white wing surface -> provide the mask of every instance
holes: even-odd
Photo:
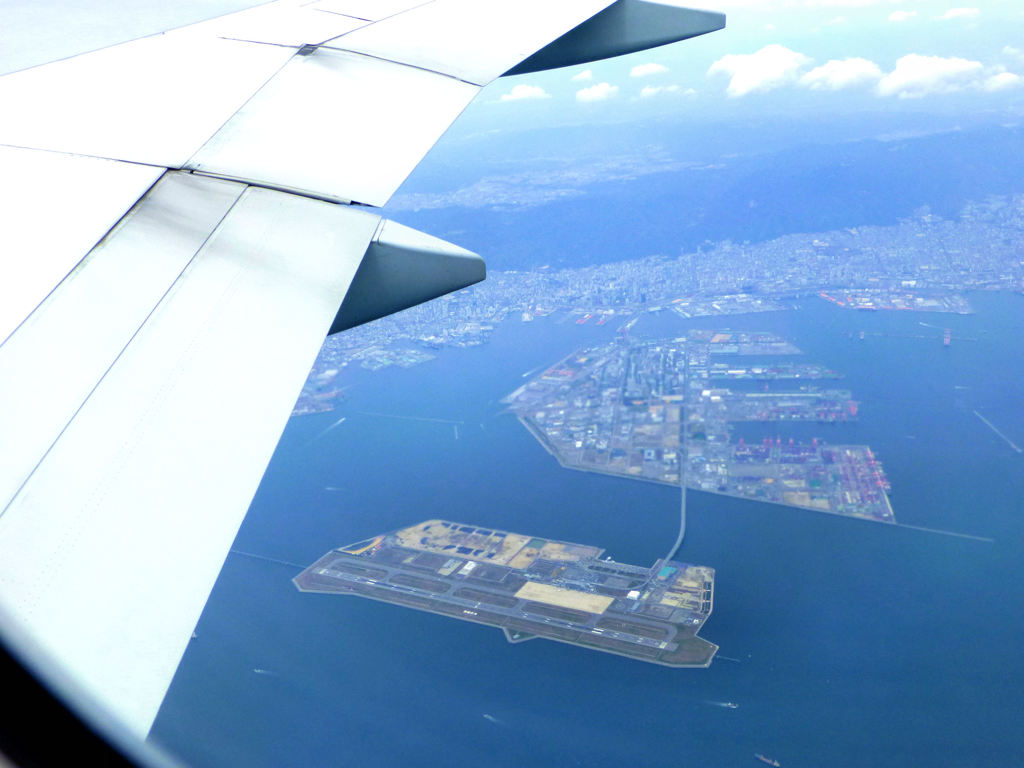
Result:
[[[610,56],[711,31],[725,24],[720,15],[640,0],[282,0],[242,12],[0,77],[0,599],[17,622],[137,734],[147,733],[324,335],[382,316],[483,279],[483,262],[475,254],[382,219],[364,206],[382,206],[480,89],[502,73],[529,71]]]

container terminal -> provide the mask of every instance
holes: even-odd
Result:
[[[300,591],[361,596],[500,628],[511,643],[543,638],[672,667],[708,667],[718,647],[696,635],[712,611],[714,571],[710,568],[660,558],[650,569],[602,558],[604,549],[442,520],[430,520],[330,551],[292,580]]]

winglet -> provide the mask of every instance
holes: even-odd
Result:
[[[385,219],[367,249],[353,281],[329,332],[333,334],[411,307],[481,281],[485,278],[486,270],[484,260],[478,255],[447,242]]]
[[[630,53],[684,40],[724,28],[726,20],[722,13],[690,9],[677,5],[674,0],[619,0],[538,51],[504,74],[516,75],[585,63]]]

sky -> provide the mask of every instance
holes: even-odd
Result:
[[[497,120],[520,119],[524,113],[547,112],[551,121],[566,120],[572,109],[590,109],[592,118],[630,105],[640,112],[659,102],[710,114],[778,109],[853,110],[870,103],[894,100],[924,109],[969,107],[1016,113],[1024,112],[1024,4],[1017,0],[717,0],[674,1],[727,14],[727,29],[682,43],[588,65],[499,80],[487,89],[480,102],[505,105]],[[259,4],[253,0],[139,0],[114,4],[103,0],[5,0],[5,25],[0,31],[0,73]],[[543,110],[530,109],[544,101]]]
[[[597,122],[679,114],[696,121],[779,115],[840,117],[873,110],[901,114],[927,113],[989,116],[992,122],[1016,122],[1024,112],[1024,4],[1016,0],[988,0],[961,6],[957,0],[731,0],[709,4],[698,1],[692,5],[727,14],[726,29],[674,45],[583,66],[499,80],[490,86],[463,120],[475,127]]]
[[[679,117],[693,123],[774,117],[836,120],[873,111],[893,117],[935,115],[950,119],[969,116],[972,122],[1017,123],[1024,114],[1024,3],[1017,0],[694,0],[689,5],[727,14],[726,29],[681,43],[587,65],[499,80],[484,90],[453,128],[454,137],[569,124],[593,124]],[[102,0],[5,0],[5,24],[0,29],[0,72],[11,71],[257,4],[254,0],[139,0],[115,4]]]
[[[676,44],[590,64],[497,80],[482,91],[410,178],[412,187],[430,186],[453,170],[498,163],[517,158],[535,164],[546,157],[564,158],[572,149],[557,137],[578,135],[556,130],[541,138],[535,129],[583,127],[589,140],[576,154],[598,157],[622,151],[635,136],[656,125],[679,125],[702,158],[707,146],[726,147],[722,152],[745,153],[800,146],[810,141],[830,144],[867,138],[889,139],[988,125],[1017,125],[1024,116],[1024,1],[1010,0],[674,0],[727,14],[726,29]],[[253,0],[135,0],[117,4],[105,0],[3,0],[5,24],[0,26],[0,74],[259,4]],[[609,127],[629,129],[616,135]]]

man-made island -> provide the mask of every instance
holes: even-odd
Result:
[[[895,519],[887,495],[889,485],[881,465],[867,445],[830,445],[817,439],[803,443],[766,438],[752,444],[730,440],[731,422],[843,422],[857,418],[858,405],[849,391],[821,384],[839,377],[839,373],[812,363],[738,361],[737,355],[795,355],[800,350],[775,334],[694,329],[685,337],[647,342],[624,337],[603,346],[577,351],[524,384],[504,400],[527,428],[563,466],[856,517],[891,523]],[[750,381],[766,383],[752,390]]]
[[[501,628],[510,642],[520,642],[539,637],[673,667],[707,667],[718,647],[696,635],[712,611],[714,570],[660,558],[650,569],[614,562],[597,547],[553,540],[441,520],[430,520],[331,551],[293,579],[300,591],[357,595]]]

